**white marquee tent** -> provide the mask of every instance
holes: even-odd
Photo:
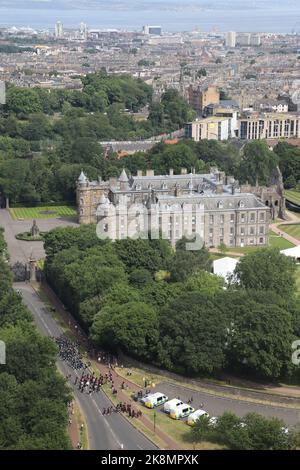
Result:
[[[281,251],[281,253],[287,256],[292,257],[296,260],[297,263],[300,263],[300,245],[298,245],[292,248],[286,249]]]
[[[234,258],[228,257],[224,257],[213,262],[213,270],[214,274],[223,277],[226,281],[230,275],[232,275],[238,263],[238,260]]]

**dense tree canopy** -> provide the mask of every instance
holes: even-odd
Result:
[[[277,146],[274,148],[274,152],[278,155],[280,164],[280,168],[282,172],[285,183],[288,181],[292,181],[292,184],[290,184],[290,187],[295,187],[300,180],[300,149],[285,142],[279,142]],[[286,184],[288,188],[289,183]]]
[[[176,368],[184,372],[193,373],[211,373],[222,368],[225,362],[226,327],[228,323],[225,317],[211,298],[202,295],[195,292],[193,292],[179,297],[166,308],[162,310],[160,318],[160,343],[158,349],[159,361],[166,367],[170,369]]]
[[[267,143],[264,141],[253,141],[253,142],[246,144],[243,151],[243,155],[240,167],[240,174],[241,178],[244,182],[247,181],[254,186],[257,182],[261,185],[269,185],[271,181],[271,175],[278,165],[279,160],[276,154],[269,149]]]
[[[194,443],[205,441],[215,442],[222,445],[231,450],[286,450],[297,449],[297,444],[299,441],[299,429],[296,427],[290,429],[287,434],[286,427],[284,422],[276,418],[268,418],[255,413],[249,413],[241,418],[230,412],[226,412],[219,417],[216,424],[212,425],[207,417],[203,416],[196,423],[187,436],[187,440]]]
[[[160,103],[152,103],[153,90],[141,80],[126,75],[118,76],[109,76],[103,71],[93,74],[88,74],[83,77],[83,90],[46,90],[38,88],[22,88],[12,85],[8,86],[6,105],[0,105],[0,188],[13,204],[20,203],[35,205],[41,202],[60,201],[75,202],[75,183],[81,169],[91,178],[97,179],[99,175],[104,179],[118,175],[124,165],[114,153],[106,157],[98,141],[145,139],[181,128],[190,117],[191,109],[175,90],[166,91]],[[149,108],[149,118],[145,120],[136,120],[133,115],[145,107]],[[158,123],[154,116],[156,106],[162,106],[162,121]],[[145,167],[139,160],[138,169]],[[135,161],[129,164],[129,171]],[[14,185],[11,184],[13,174]]]
[[[52,341],[38,334],[32,323],[32,316],[22,303],[19,295],[12,288],[12,277],[7,264],[3,258],[4,241],[1,231],[0,236],[1,243],[0,272],[0,339],[6,343],[6,365],[0,365],[0,449],[5,450],[55,450],[71,449],[71,445],[67,433],[67,403],[70,399],[70,395],[63,378],[59,375],[55,365],[56,347]]]
[[[283,296],[288,295],[293,295],[295,291],[295,280],[296,264],[293,258],[288,257],[280,253],[279,249],[265,248],[256,251],[241,259],[236,268],[233,281],[236,285],[246,289],[267,290],[271,290]]]
[[[211,257],[206,249],[191,251],[185,249],[187,240],[179,240],[175,252],[167,240],[138,240],[126,239],[115,242],[98,240],[95,234],[95,226],[75,228],[56,229],[47,235],[45,245],[47,255],[46,272],[48,281],[97,344],[114,351],[120,350],[174,371],[192,375],[217,375],[222,369],[262,379],[297,379],[297,371],[291,360],[291,344],[300,333],[300,310],[293,279],[295,266],[292,261],[280,254],[278,250],[263,249],[242,258],[237,268],[233,282],[225,291],[223,280],[211,274]]]

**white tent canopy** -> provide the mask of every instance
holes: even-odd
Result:
[[[298,262],[300,262],[300,245],[295,246],[295,247],[283,250],[280,252],[286,256],[292,257]]]
[[[230,275],[232,275],[238,263],[238,260],[234,258],[228,257],[224,257],[213,262],[213,270],[214,274],[223,277],[226,281]]]

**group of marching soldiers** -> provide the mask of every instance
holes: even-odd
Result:
[[[99,392],[103,384],[105,383],[104,378],[102,375],[98,378],[96,377],[94,372],[91,374],[86,374],[83,372],[80,379],[78,379],[77,375],[75,378],[75,385],[79,384],[78,385],[78,390],[82,391],[81,392],[81,393],[85,392],[89,394],[90,395],[94,392]]]
[[[139,418],[142,416],[142,412],[139,410],[137,411],[133,409],[132,408],[131,404],[123,403],[121,402],[116,405],[116,407],[111,406],[107,408],[103,408],[102,414],[105,415],[109,415],[113,413],[127,413],[129,417],[134,418]]]

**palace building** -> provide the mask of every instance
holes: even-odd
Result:
[[[168,175],[155,175],[153,170],[148,170],[144,176],[141,171],[135,176],[128,176],[124,169],[119,178],[112,178],[108,181],[89,181],[82,171],[77,183],[77,199],[79,223],[84,224],[97,223],[104,235],[113,240],[136,236],[138,234],[158,233],[170,240],[173,245],[184,236],[200,235],[207,247],[217,247],[224,243],[227,247],[264,246],[268,244],[268,229],[271,218],[284,217],[285,203],[281,184],[275,184],[270,187],[263,187],[246,185],[240,186],[238,181],[215,168],[211,168],[210,174],[188,173],[186,169],[182,169],[181,174],[177,175],[171,169]]]

